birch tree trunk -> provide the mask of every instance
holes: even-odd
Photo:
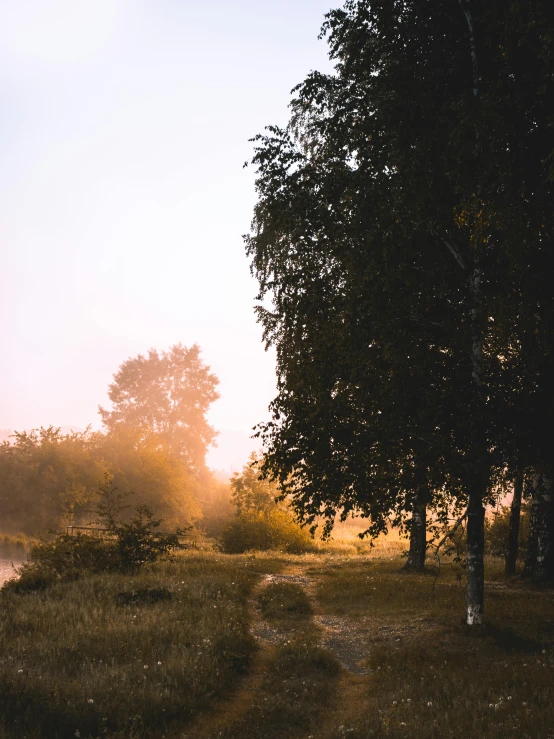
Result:
[[[468,547],[467,552],[467,563],[466,620],[467,625],[478,625],[483,623],[484,607],[484,524],[485,510],[482,504],[482,497],[477,490],[476,494],[471,496],[469,500],[468,511],[467,536]]]
[[[542,472],[537,474],[535,489],[538,501],[537,516],[537,542],[536,565],[533,575],[534,579],[540,582],[552,579],[554,575],[554,510],[553,487],[553,479],[551,475]]]
[[[471,625],[483,624],[484,610],[484,520],[485,512],[483,502],[489,483],[489,472],[486,434],[484,429],[485,393],[483,383],[483,362],[484,326],[482,284],[483,276],[479,260],[479,246],[474,242],[473,249],[473,268],[469,278],[469,283],[472,342],[471,352],[472,378],[474,404],[472,420],[470,426],[469,471],[467,542],[467,565],[466,624]]]
[[[475,213],[467,267],[469,274],[469,292],[471,331],[471,368],[473,395],[472,423],[469,432],[471,436],[469,451],[468,519],[467,532],[468,549],[467,561],[466,621],[468,625],[478,625],[483,622],[484,608],[484,514],[483,500],[488,487],[489,477],[485,430],[484,425],[486,398],[483,380],[483,353],[485,325],[481,256],[484,240],[477,227],[478,217]],[[473,95],[476,102],[480,100],[481,74],[476,36],[476,23],[470,0],[458,0],[467,22],[472,70]],[[475,208],[479,208],[483,190],[482,182],[478,177],[475,189]],[[476,132],[476,143],[480,134]]]
[[[519,472],[514,479],[513,496],[511,506],[507,547],[505,568],[506,576],[510,577],[515,575],[516,571],[516,564],[518,552],[518,543],[520,523],[520,516],[523,485],[523,473]]]
[[[413,505],[410,534],[410,545],[408,559],[404,567],[405,570],[410,570],[419,571],[424,570],[426,553],[426,507],[425,503],[420,503],[416,497]]]

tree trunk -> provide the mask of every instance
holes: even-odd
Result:
[[[426,553],[426,507],[425,503],[420,503],[416,497],[413,507],[410,532],[410,545],[408,559],[404,567],[405,570],[410,570],[419,571],[424,570]]]
[[[485,511],[483,503],[490,481],[490,465],[488,460],[486,426],[485,422],[487,401],[487,393],[484,386],[483,351],[486,328],[486,313],[484,305],[483,288],[484,275],[480,257],[487,237],[479,224],[479,212],[482,206],[483,180],[477,175],[475,187],[475,212],[467,264],[461,263],[468,275],[471,330],[471,373],[473,390],[471,423],[469,430],[468,481],[467,568],[466,621],[469,626],[483,624],[484,606],[484,521]],[[480,100],[481,72],[476,33],[476,21],[469,0],[458,0],[467,22],[473,82],[473,95],[477,105]],[[476,148],[480,148],[479,137],[481,132],[476,129]],[[476,105],[475,116],[479,119]]]
[[[485,510],[482,504],[482,496],[481,491],[477,491],[470,497],[468,507],[467,540],[467,564],[466,621],[468,625],[478,625],[483,623],[484,605],[484,524]]]
[[[509,528],[505,568],[506,576],[510,577],[515,575],[516,571],[516,564],[518,552],[518,542],[520,522],[520,517],[523,483],[523,473],[521,472],[516,475],[514,482],[513,497],[511,506]]]
[[[529,528],[527,548],[523,574],[524,577],[530,577],[534,575],[536,567],[537,557],[538,531],[539,503],[534,486],[535,482],[535,474],[530,482],[531,492],[531,501],[529,509]]]
[[[533,575],[534,580],[541,582],[554,578],[554,513],[553,480],[551,475],[542,472],[537,474],[535,489],[538,501],[537,520],[537,542],[536,565]]]

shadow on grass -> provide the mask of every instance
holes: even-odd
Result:
[[[483,636],[492,638],[496,646],[506,652],[515,652],[527,654],[532,654],[540,652],[543,648],[543,644],[535,639],[518,634],[509,629],[500,627],[490,623],[483,626]]]

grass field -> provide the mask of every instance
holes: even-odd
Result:
[[[554,590],[534,588],[517,580],[505,581],[500,562],[487,562],[487,625],[469,630],[463,623],[464,590],[451,567],[445,566],[436,582],[432,574],[410,575],[401,572],[402,560],[392,551],[378,550],[366,555],[337,553],[301,555],[224,555],[213,552],[190,553],[139,576],[110,575],[61,584],[39,594],[0,594],[0,735],[8,738],[61,737],[171,737],[241,739],[372,737],[531,737],[554,737]]]
[[[71,583],[61,583],[42,593],[22,595],[2,594],[0,626],[0,722],[5,736],[22,737],[112,736],[131,737],[163,736],[170,726],[183,724],[199,711],[230,690],[247,668],[255,646],[249,633],[245,608],[247,596],[260,574],[279,567],[279,563],[269,558],[206,556],[188,556],[173,564],[166,564],[149,573],[134,577],[118,575],[97,576]]]

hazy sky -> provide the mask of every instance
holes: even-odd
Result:
[[[204,359],[221,379],[221,397],[209,416],[215,427],[247,431],[267,415],[267,406],[274,393],[274,358],[264,352],[252,308],[257,285],[250,276],[241,235],[248,230],[254,201],[253,171],[241,168],[253,149],[248,139],[270,123],[285,123],[290,90],[313,68],[328,69],[327,46],[316,39],[325,13],[336,4],[329,0],[45,0],[0,0],[0,185],[2,358],[0,364],[1,428],[26,428],[52,424],[98,425],[97,405],[107,403],[106,388],[122,360],[151,348],[166,349],[175,342],[201,345]]]

